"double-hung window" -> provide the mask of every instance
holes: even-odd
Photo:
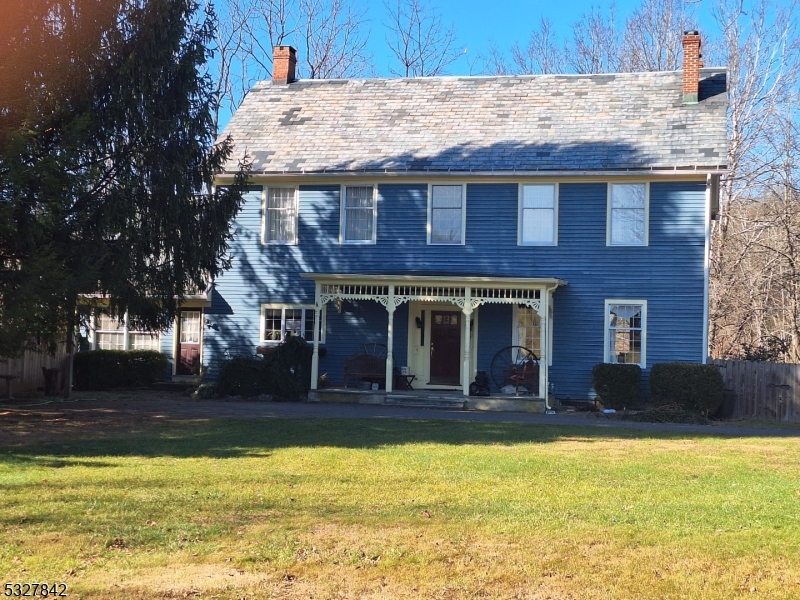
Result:
[[[264,207],[264,216],[262,228],[262,243],[274,243],[297,244],[297,220],[298,216],[297,201],[297,189],[292,187],[268,187],[265,192]]]
[[[613,183],[609,185],[608,204],[608,218],[607,245],[614,246],[648,246],[649,188],[648,183]]]
[[[465,185],[441,185],[434,184],[430,185],[428,224],[428,244],[450,244],[463,245],[465,241]]]
[[[376,219],[377,215],[376,186],[344,186],[343,193],[341,235],[342,243],[371,244],[376,243]]]
[[[557,184],[536,184],[534,185],[520,185],[519,215],[519,235],[518,240],[520,245],[557,245]]]
[[[541,320],[537,311],[531,307],[521,306],[514,306],[514,330],[512,338],[512,345],[522,346],[533,352],[538,358],[542,359],[541,342]]]
[[[108,315],[104,314],[99,314],[96,319],[95,342],[95,348],[105,350],[125,350],[125,341],[124,320],[119,320]]]
[[[644,369],[646,365],[646,336],[647,302],[643,300],[606,300],[605,305],[606,324],[604,361],[608,363],[623,364],[637,364]]]
[[[105,350],[147,350],[160,351],[160,346],[159,334],[153,332],[132,330],[128,326],[128,319],[126,314],[120,319],[101,313],[96,315],[93,348]]]
[[[291,336],[300,336],[310,343],[314,341],[314,307],[309,305],[289,305],[265,304],[262,307],[261,330],[261,342],[280,342]],[[323,307],[320,317],[320,342],[324,342],[325,326],[325,311]]]

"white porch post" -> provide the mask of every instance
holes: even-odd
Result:
[[[471,340],[470,321],[472,312],[471,295],[471,288],[466,286],[464,294],[464,303],[462,311],[464,315],[464,357],[462,368],[462,390],[464,397],[469,395],[470,376],[471,374],[470,363],[471,365],[470,354]]]
[[[542,289],[540,296],[539,314],[540,320],[540,352],[539,371],[540,375],[539,380],[539,397],[545,399],[545,406],[549,408],[547,399],[548,387],[548,370],[547,365],[549,360],[547,343],[548,337],[548,326],[549,294],[547,289]]]
[[[390,284],[388,288],[387,306],[388,316],[387,345],[386,368],[386,375],[385,390],[387,394],[391,392],[393,388],[393,326],[393,322],[395,310],[394,294],[395,286]]]
[[[314,390],[318,389],[319,363],[319,335],[321,311],[320,298],[320,283],[316,281],[315,287],[314,329],[313,346],[311,369],[311,389]]]

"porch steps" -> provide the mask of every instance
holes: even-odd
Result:
[[[462,410],[466,408],[466,401],[463,396],[454,396],[452,393],[448,395],[442,395],[434,393],[428,394],[424,392],[412,395],[388,393],[385,398],[384,404],[398,406],[420,408],[441,408],[457,410]]]

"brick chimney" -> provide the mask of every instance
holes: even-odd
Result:
[[[287,84],[295,81],[296,65],[296,50],[290,46],[275,46],[273,49],[273,70],[272,83]]]
[[[699,80],[699,69],[703,67],[702,55],[700,54],[701,42],[700,33],[696,30],[684,31],[683,44],[683,104],[692,104],[698,102]]]

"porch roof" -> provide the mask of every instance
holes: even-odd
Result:
[[[457,286],[502,287],[559,287],[567,285],[568,281],[558,278],[504,277],[445,275],[386,274],[372,274],[316,273],[301,273],[300,276],[305,279],[309,279],[319,283],[386,284],[408,285],[415,283],[431,285]]]

